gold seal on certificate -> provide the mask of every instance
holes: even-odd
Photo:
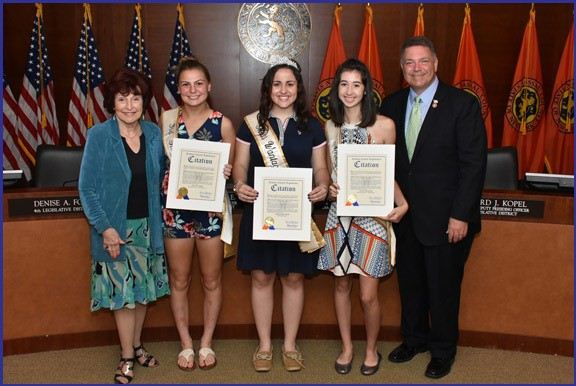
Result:
[[[307,196],[312,189],[312,168],[290,168],[256,167],[254,175],[254,188],[260,193],[254,205],[253,238],[261,240],[309,241],[311,236],[311,204]]]
[[[166,206],[168,208],[218,212],[222,212],[226,181],[223,174],[224,166],[228,161],[230,147],[229,143],[202,141],[177,138],[173,140]]]
[[[373,144],[339,144],[337,152],[337,181],[340,187],[337,199],[337,216],[385,216],[393,209],[394,189],[394,163],[395,145]]]

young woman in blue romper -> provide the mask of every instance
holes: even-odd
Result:
[[[162,193],[165,247],[168,261],[171,293],[171,306],[175,322],[180,338],[182,351],[178,355],[178,366],[183,370],[189,371],[195,368],[193,342],[189,329],[189,306],[188,295],[192,269],[192,260],[194,253],[198,256],[202,287],[204,292],[203,313],[204,329],[200,342],[198,366],[204,369],[210,369],[216,365],[216,355],[212,348],[212,339],[222,302],[221,274],[224,251],[223,243],[220,239],[222,228],[222,217],[220,213],[200,211],[169,209],[165,207],[169,175],[169,161],[168,156],[162,186]],[[230,120],[210,107],[208,99],[211,86],[209,73],[206,67],[194,58],[186,57],[181,59],[175,71],[179,92],[182,102],[177,111],[171,110],[165,112],[165,117],[174,116],[177,124],[172,126],[177,133],[171,133],[166,126],[166,119],[162,119],[163,133],[178,138],[230,143],[230,160],[232,159],[234,152],[235,132]],[[227,179],[231,173],[230,161],[224,169],[224,174]]]

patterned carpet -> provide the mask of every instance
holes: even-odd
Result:
[[[333,364],[340,347],[339,342],[330,340],[302,340],[298,342],[304,357],[305,369],[296,373],[288,373],[282,366],[280,341],[274,340],[273,370],[268,373],[257,373],[252,369],[251,358],[257,343],[252,340],[215,340],[214,347],[219,363],[214,369],[205,371],[197,369],[191,372],[185,372],[178,369],[175,359],[180,347],[177,342],[146,343],[146,348],[158,358],[161,364],[158,368],[150,369],[136,365],[133,384],[170,384],[174,383],[215,384],[256,384],[301,383],[332,384],[389,383],[416,384],[421,383],[444,384],[513,383],[520,384],[557,383],[574,384],[574,358],[549,355],[465,347],[460,347],[451,373],[438,381],[424,377],[424,372],[429,359],[429,353],[419,354],[409,363],[393,364],[385,359],[388,353],[396,346],[398,342],[380,342],[379,350],[384,357],[379,372],[369,378],[360,374],[364,346],[363,342],[355,342],[355,355],[352,371],[346,375],[336,374]],[[3,383],[52,384],[74,383],[81,384],[113,384],[113,375],[119,356],[119,348],[115,346],[98,347],[9,356],[3,357]]]

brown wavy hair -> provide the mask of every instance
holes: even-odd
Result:
[[[297,67],[282,63],[270,67],[262,80],[260,102],[258,118],[259,130],[262,133],[266,131],[266,125],[273,103],[271,97],[272,84],[277,71],[281,69],[290,69],[293,73],[297,81],[297,96],[294,104],[294,108],[297,119],[298,129],[301,131],[307,131],[307,125],[310,114],[307,108],[306,98],[306,94],[300,67],[298,63],[292,60],[297,66]]]
[[[141,95],[143,98],[143,111],[146,110],[152,97],[152,91],[150,79],[138,71],[127,68],[121,68],[114,73],[110,81],[106,83],[104,97],[104,106],[110,114],[114,114],[114,102],[116,94],[127,95],[131,93],[135,95]]]

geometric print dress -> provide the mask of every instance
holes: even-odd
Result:
[[[389,250],[388,233],[385,226],[379,221],[372,217],[349,217],[336,215],[336,202],[331,202],[325,228],[324,237],[326,244],[320,251],[318,269],[329,270],[336,276],[343,276],[349,274],[356,274],[378,278],[383,277],[392,272],[392,267]],[[345,124],[336,130],[340,130],[341,143],[352,144],[371,144],[370,136],[366,128],[362,128],[355,125]],[[330,143],[329,149],[333,167],[332,178],[336,182],[337,170],[337,143]]]

